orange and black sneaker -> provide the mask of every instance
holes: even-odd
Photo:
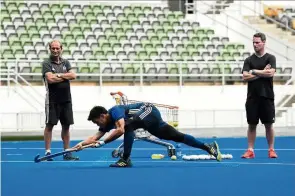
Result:
[[[242,158],[249,159],[255,158],[255,154],[253,150],[247,149],[247,150],[242,156]]]
[[[275,151],[273,150],[275,149],[269,149],[268,152],[268,157],[271,158],[277,158],[278,157]]]

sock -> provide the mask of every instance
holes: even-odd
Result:
[[[206,151],[208,150],[208,147],[202,142],[196,139],[193,136],[186,134],[184,136],[184,142],[182,142],[189,146],[192,146],[193,147],[202,149]]]
[[[249,148],[247,149],[251,151],[254,152],[254,149],[252,148]]]
[[[126,160],[130,157],[131,151],[133,145],[134,139],[134,135],[135,137],[134,131],[128,131],[126,130],[124,134],[124,150],[123,159]]]
[[[51,150],[49,149],[47,149],[45,153],[45,154],[50,153],[51,153]]]

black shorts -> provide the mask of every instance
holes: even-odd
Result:
[[[68,102],[64,103],[52,103],[46,104],[45,110],[46,118],[46,124],[55,125],[57,125],[58,121],[60,121],[61,125],[70,125],[74,124],[72,107],[72,103],[71,102]]]
[[[174,127],[168,124],[163,126],[162,126],[157,129],[153,130],[150,130],[149,132],[160,139],[169,140],[171,140],[177,142],[183,142],[184,140],[184,134],[175,129]]]
[[[132,119],[128,119],[125,124],[125,131],[134,131],[141,128],[146,130],[154,136],[155,136],[160,139],[169,140],[171,140],[177,142],[183,142],[184,140],[184,134],[180,132],[173,127],[171,125],[167,124],[160,126],[159,125],[159,124],[152,126],[146,126],[146,125],[145,121],[139,118],[134,118]]]
[[[274,101],[275,100],[264,97],[259,97],[255,98],[248,98],[245,105],[246,109],[246,113],[247,119],[248,124],[252,125],[256,125],[259,123],[259,119],[260,120],[262,124],[271,124],[275,122],[275,108]]]

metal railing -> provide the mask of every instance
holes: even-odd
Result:
[[[242,82],[241,72],[233,74],[231,73],[225,74],[225,67],[221,67],[220,73],[211,73],[186,74],[182,73],[182,65],[185,64],[189,67],[198,68],[206,68],[210,67],[211,69],[218,63],[214,62],[169,62],[150,61],[146,62],[134,61],[99,61],[101,62],[93,61],[80,61],[74,60],[69,62],[71,62],[73,67],[80,67],[80,65],[90,64],[100,70],[99,73],[77,73],[77,77],[92,77],[90,81],[99,83],[98,87],[101,93],[104,85],[104,81],[113,81],[109,78],[116,77],[130,77],[140,83],[139,86],[139,90],[144,89],[144,82],[150,80],[149,78],[157,78],[166,77],[160,80],[158,79],[155,81],[162,82],[172,81],[168,78],[172,77],[174,78],[173,82],[178,82],[178,88],[180,92],[185,81],[188,81],[187,77],[191,78],[191,82],[216,82],[220,85],[222,85],[222,92],[227,81],[235,81]],[[42,111],[44,104],[44,95],[37,91],[30,83],[26,81],[25,76],[39,76],[40,78],[38,82],[41,82],[41,73],[26,73],[18,72],[18,68],[21,66],[31,67],[31,63],[39,62],[41,66],[41,60],[4,60],[3,62],[8,66],[8,70],[0,70],[0,81],[7,81],[7,91],[10,92],[10,81],[16,84],[21,88],[11,88],[25,100],[37,111]],[[138,64],[140,67],[140,73],[129,74],[131,73],[103,73],[103,71],[106,67],[110,67],[114,68],[118,67],[123,67],[127,64],[129,65],[133,63]],[[175,74],[165,73],[166,74],[150,73],[144,73],[142,68],[147,66],[158,67],[168,67],[172,63],[176,64],[178,67],[179,73]],[[280,78],[281,82],[286,82],[285,86],[288,86],[293,83],[294,78],[292,73],[280,74],[275,74],[275,78]],[[241,71],[244,62],[222,62],[223,64],[227,64],[232,68],[238,67]],[[294,62],[277,62],[277,66],[282,68],[293,67]],[[124,82],[123,78],[115,80]],[[284,81],[279,77],[285,77]],[[18,91],[24,91],[23,94]],[[291,93],[286,91],[285,94]]]
[[[99,86],[103,86],[103,81],[109,81],[105,78],[116,77],[136,77],[139,82],[141,87],[144,86],[144,81],[148,81],[151,79],[145,77],[174,77],[178,83],[180,87],[183,86],[183,82],[187,77],[194,78],[193,82],[200,82],[204,81],[209,82],[221,82],[224,86],[226,83],[226,81],[238,81],[242,82],[241,77],[241,72],[237,73],[226,73],[227,67],[231,68],[231,72],[234,68],[238,68],[242,69],[243,65],[242,61],[219,61],[214,62],[210,61],[95,61],[87,60],[89,61],[79,60],[70,60],[70,62],[74,68],[80,68],[90,63],[93,66],[90,68],[98,68],[100,73],[84,73],[78,72],[77,75],[79,77],[88,77],[88,76],[97,78],[96,82],[99,82]],[[40,67],[42,60],[3,60],[2,63],[4,63],[8,66],[9,74],[5,75],[2,73],[0,73],[0,80],[9,80],[12,76],[17,82],[19,78],[23,78],[26,76],[41,76],[42,73],[34,73],[30,72],[26,73],[17,71],[19,67],[30,67],[32,62],[33,64],[40,63]],[[108,73],[102,73],[107,68],[112,68],[112,70],[115,70],[115,68],[123,68],[132,64],[136,64],[139,69],[139,73],[117,73],[113,71]],[[148,68],[152,67],[157,69],[161,68],[168,68],[172,64],[176,65],[179,73],[147,73],[143,68]],[[209,69],[207,73],[197,72],[199,73],[183,73],[182,67],[195,68],[199,68],[200,72],[203,68]],[[282,68],[289,67],[294,67],[295,62],[289,61],[278,61],[277,66]],[[291,73],[279,73],[275,75],[278,77],[291,77]],[[169,81],[169,78],[161,80],[163,82]],[[218,67],[217,73],[213,71]],[[222,64],[227,66],[218,66]],[[229,79],[230,77],[235,79]]]
[[[41,100],[45,100],[45,97],[39,92],[26,80],[19,74],[10,69],[0,69],[0,82],[3,81],[7,82],[7,87],[8,85],[7,92],[8,96],[10,96],[10,91],[12,90],[16,93],[24,100],[33,108],[36,110],[34,111],[39,111],[41,110],[39,109],[44,107],[44,101],[42,102]],[[23,92],[21,92],[15,89],[17,88],[11,88],[13,82],[14,86],[19,87],[16,89],[19,89]],[[24,87],[29,87],[29,89],[25,89]],[[2,77],[2,76],[6,76],[7,77]]]

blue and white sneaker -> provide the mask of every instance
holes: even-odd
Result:
[[[51,155],[51,152],[47,151],[45,154],[45,156]],[[48,161],[53,161],[53,158],[49,158],[49,159],[46,160]]]
[[[68,161],[78,161],[79,159],[79,157],[72,156],[74,155],[72,153],[68,153],[64,155],[63,156],[63,160]]]

